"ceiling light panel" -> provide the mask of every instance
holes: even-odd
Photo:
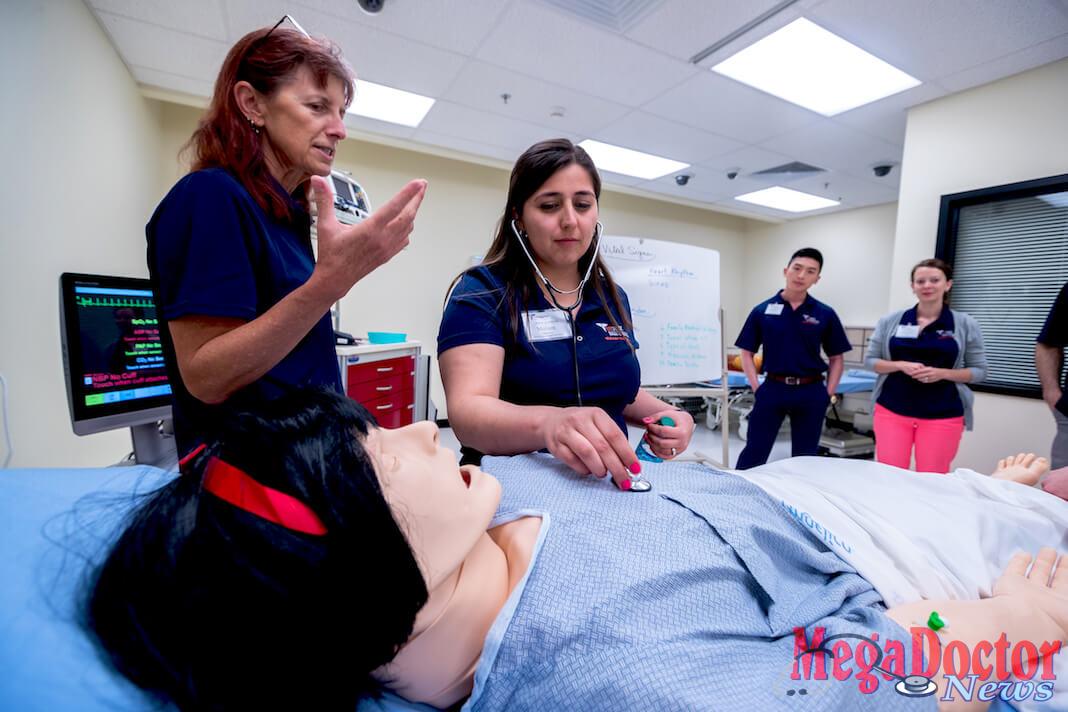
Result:
[[[826,116],[832,116],[919,85],[919,80],[804,18],[800,18],[712,67],[713,71]]]
[[[839,205],[839,201],[832,200],[822,197],[790,189],[780,186],[768,188],[734,197],[736,200],[790,212],[804,212]]]
[[[598,169],[649,180],[655,179],[690,166],[690,164],[588,139],[578,144],[590,155]]]
[[[354,101],[347,111],[351,114],[411,127],[417,127],[435,102],[433,98],[362,80],[357,80]]]

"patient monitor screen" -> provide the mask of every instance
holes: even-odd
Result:
[[[102,416],[126,416],[132,425],[138,419],[139,411],[170,405],[171,388],[168,383],[159,331],[160,327],[148,280],[90,275],[68,274],[62,275],[61,284],[69,391],[73,420],[77,422]]]

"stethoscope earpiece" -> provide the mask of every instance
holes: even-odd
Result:
[[[549,290],[552,300],[557,308],[570,312],[558,304],[553,293],[566,295],[579,292],[583,289],[589,278],[596,260],[596,251],[599,247],[599,241],[604,227],[599,220],[596,224],[592,244],[595,254],[590,260],[586,273],[576,288],[571,290],[562,290],[555,287],[548,278],[546,278],[534,260],[526,244],[524,237],[525,233],[518,228],[517,219],[513,218],[510,222],[511,228],[525,255],[539,278]]]

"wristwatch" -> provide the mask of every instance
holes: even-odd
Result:
[[[839,399],[837,395],[836,394],[832,394],[831,396],[830,394],[830,404],[833,404],[832,405],[837,403]]]

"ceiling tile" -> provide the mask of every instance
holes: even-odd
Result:
[[[551,137],[544,127],[521,120],[488,114],[448,102],[439,101],[432,108],[423,121],[415,135],[416,140],[420,140],[422,130],[456,137],[509,149],[517,156],[528,147],[540,141]],[[563,135],[564,138],[577,139],[574,135]]]
[[[466,60],[462,55],[432,47],[413,40],[380,31],[373,27],[349,21],[305,7],[297,18],[306,31],[314,35],[324,35],[337,43],[360,78],[428,96],[439,97],[448,87]],[[262,26],[265,5],[273,4],[275,0],[227,0],[231,21],[235,26],[251,28]],[[280,16],[271,11],[272,23]]]
[[[344,120],[346,127],[358,132],[369,132],[374,134],[404,138],[411,138],[417,130],[412,127],[347,113]]]
[[[452,86],[441,98],[474,109],[543,125],[551,132],[555,130],[589,135],[629,112],[629,108],[620,104],[608,101],[543,80],[472,59],[461,70]],[[554,107],[563,107],[563,117],[554,118],[549,115]],[[510,95],[507,104],[500,97],[504,92]]]
[[[871,136],[875,136],[893,143],[902,143],[904,139],[908,107],[936,99],[948,93],[943,86],[930,82],[926,82],[916,87],[834,116],[834,121],[854,128]]]
[[[98,17],[114,41],[123,47],[122,57],[128,66],[138,66],[184,77],[214,82],[215,77],[229,48],[227,43],[188,34],[144,22],[101,12]]]
[[[360,10],[355,0],[298,0],[299,5],[364,27],[375,32],[390,34],[461,54],[472,54],[495,23],[506,4],[496,0],[435,0],[430,2],[417,0],[386,1],[381,12],[372,15]]]
[[[728,169],[738,169],[739,174],[734,180],[739,180],[752,173],[771,167],[787,163],[793,159],[789,153],[781,153],[758,146],[749,145],[702,163],[697,167],[725,176]]]
[[[743,145],[739,142],[640,111],[636,111],[625,116],[592,135],[591,138],[691,164],[736,150]]]
[[[136,81],[144,85],[162,88],[172,91],[180,92],[194,96],[209,97],[213,91],[213,81],[209,80],[192,78],[161,71],[160,70],[132,65],[130,69]]]
[[[533,3],[514,3],[475,55],[481,60],[605,99],[628,105],[640,104],[660,93],[664,87],[677,85],[698,70],[687,64],[571,17],[559,11]]]
[[[324,35],[330,36],[323,28],[329,26],[297,8],[284,0],[222,0],[226,23],[229,33],[228,41],[232,44],[251,31],[261,28],[274,26],[282,16],[288,14],[294,17],[306,31],[315,36]],[[184,0],[183,4],[201,4],[212,0]]]
[[[627,38],[685,61],[738,29],[778,4],[781,0],[677,0],[664,3],[626,33]],[[747,36],[740,40],[742,47],[760,36]],[[796,18],[796,11],[781,13]]]
[[[997,78],[1007,77],[1063,58],[1068,56],[1068,33],[1042,43],[941,78],[939,82],[951,92],[957,92],[990,82]]]
[[[810,12],[809,19],[923,81],[936,80],[996,57],[1003,56],[1068,32],[1068,16],[1047,0],[1013,0],[1009,2],[966,0],[896,0],[892,2],[858,2],[854,0],[827,0]]]
[[[821,117],[817,114],[799,107],[730,79],[704,71],[642,106],[645,111],[691,126],[732,138],[744,143],[756,143],[816,121]]]
[[[839,209],[848,209],[896,201],[898,190],[897,180],[890,176],[899,176],[900,170],[896,169],[885,178],[889,181],[881,184],[866,180],[859,180],[832,172],[828,175],[820,177],[814,176],[790,183],[789,188],[840,201],[842,204]]]
[[[768,140],[762,144],[765,148],[791,154],[791,159],[801,161],[821,168],[848,171],[854,174],[861,173],[875,162],[900,162],[904,140],[896,144],[863,133],[837,122],[832,118],[823,118],[818,121]]]
[[[513,164],[522,151],[515,151],[510,148],[493,145],[480,141],[467,139],[426,130],[421,128],[418,132],[417,141],[433,146],[437,146],[468,153],[474,156],[481,156],[495,158]]]
[[[95,13],[107,13],[145,22],[178,31],[224,42],[228,40],[221,0],[195,0],[189,3],[177,2],[173,0],[87,0],[87,3]]]

